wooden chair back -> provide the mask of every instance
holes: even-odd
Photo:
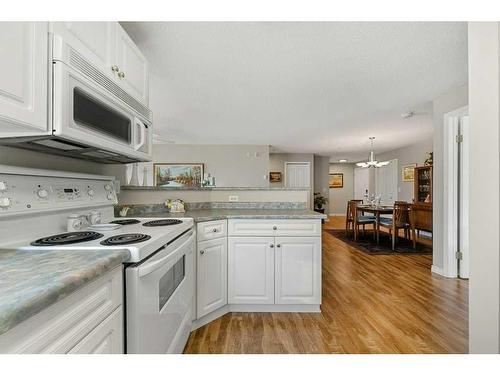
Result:
[[[410,204],[406,202],[402,201],[396,201],[394,204],[393,218],[393,222],[395,227],[405,227],[405,226],[410,224],[409,212],[410,208]]]
[[[357,207],[359,203],[359,200],[349,200],[347,206],[347,218],[355,223],[357,222],[357,218],[358,216],[357,211]]]

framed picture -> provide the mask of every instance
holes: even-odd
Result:
[[[272,183],[277,183],[282,181],[282,173],[280,172],[270,172],[269,175],[269,182]]]
[[[191,187],[200,187],[203,176],[204,166],[202,163],[195,164],[187,163],[154,163],[154,185],[157,186],[166,188]]]
[[[343,188],[343,173],[331,173],[329,179],[329,187],[332,188]]]
[[[414,169],[417,165],[416,163],[414,164],[402,166],[402,181],[405,182],[410,182],[414,181]]]

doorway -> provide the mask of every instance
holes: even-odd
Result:
[[[469,121],[468,108],[464,107],[455,111],[445,114],[444,121],[445,128],[444,137],[444,265],[443,270],[444,276],[451,277],[469,278],[469,173]]]

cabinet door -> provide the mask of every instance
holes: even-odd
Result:
[[[63,61],[69,61],[69,50],[74,49],[94,66],[99,69],[110,78],[114,79],[116,73],[112,68],[116,64],[115,51],[115,34],[116,22],[55,22],[51,24],[51,29],[55,36],[54,49],[54,58]]]
[[[146,106],[148,106],[149,80],[149,69],[147,60],[132,40],[121,26],[117,23],[116,28],[116,63],[119,68],[119,72],[117,74],[119,83],[128,93]]]
[[[123,354],[123,312],[121,306],[109,316],[74,347],[69,353],[72,354]]]
[[[220,239],[209,240],[198,243],[197,252],[197,319],[227,304],[227,238],[218,238]]]
[[[230,237],[228,240],[228,301],[232,304],[274,304],[274,237]]]
[[[43,22],[0,22],[0,137],[25,136],[45,134],[48,130],[48,24]]]
[[[321,237],[276,237],[275,242],[276,255],[275,280],[275,304],[321,304]]]

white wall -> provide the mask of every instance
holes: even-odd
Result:
[[[443,195],[444,179],[444,157],[443,153],[444,131],[444,115],[449,112],[468,105],[468,89],[467,85],[455,89],[437,98],[433,102],[433,123],[434,129],[433,136],[434,163],[433,161],[433,265],[442,269],[444,264],[444,257],[443,253],[444,239],[443,231],[444,225],[444,199]]]
[[[429,138],[409,146],[404,147],[385,153],[376,155],[377,160],[381,161],[385,161],[394,159],[398,159],[398,200],[406,201],[411,203],[413,198],[414,188],[413,182],[404,182],[402,179],[402,166],[418,163],[419,166],[424,164],[424,162],[427,158],[427,153],[433,151],[433,139]]]
[[[469,349],[471,353],[500,353],[500,201],[500,73],[500,23],[481,23],[471,22],[469,26],[469,99],[470,131],[470,272],[469,299]]]
[[[328,156],[322,156],[314,155],[314,192],[319,193],[323,196],[329,199],[329,166],[330,164]],[[324,207],[326,214],[329,214],[329,202]]]
[[[343,173],[343,188],[333,188],[329,189],[329,207],[331,215],[345,215],[346,213],[347,202],[354,198],[354,165],[345,163],[331,163],[329,169],[330,173]]]
[[[285,162],[309,162],[311,167],[310,170],[310,178],[311,184],[310,203],[312,208],[313,197],[314,189],[314,154],[287,153],[270,153],[269,156],[269,172],[282,172],[282,183],[273,183],[269,185],[272,187],[280,187],[284,186],[285,182],[285,170],[284,166]]]

